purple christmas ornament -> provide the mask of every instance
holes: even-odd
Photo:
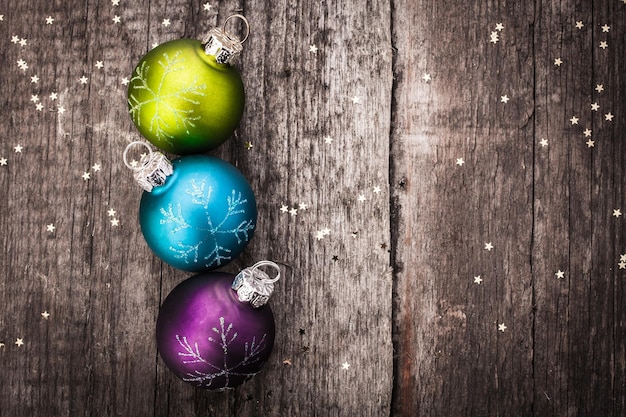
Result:
[[[195,386],[215,390],[234,388],[258,373],[269,357],[273,347],[275,335],[275,325],[272,310],[265,303],[273,291],[273,283],[278,280],[280,274],[272,280],[258,267],[270,265],[280,272],[278,265],[268,261],[263,261],[241,271],[237,276],[220,272],[208,272],[191,277],[175,287],[165,300],[159,311],[156,328],[157,344],[161,357],[169,369],[182,380]]]

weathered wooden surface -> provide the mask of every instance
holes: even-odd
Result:
[[[0,127],[0,301],[0,416],[256,416],[431,416],[532,415],[621,416],[626,412],[625,277],[626,240],[624,236],[624,211],[626,59],[626,2],[619,0],[555,2],[540,0],[315,2],[159,1],[0,1],[0,98],[4,117]],[[247,89],[246,111],[236,136],[213,153],[233,163],[249,178],[258,199],[259,225],[250,247],[224,270],[234,272],[263,258],[281,262],[285,274],[272,301],[278,331],[274,352],[262,372],[237,390],[221,393],[198,391],[176,379],[158,357],[153,333],[159,305],[171,289],[190,274],[163,265],[145,245],[136,220],[140,192],[120,158],[125,145],[140,138],[127,113],[124,79],[151,45],[182,37],[199,38],[234,12],[244,13],[253,29],[238,65]]]
[[[395,5],[394,42],[397,46],[394,127],[392,135],[393,201],[398,227],[393,245],[396,267],[396,392],[394,410],[399,415],[495,415],[506,410],[519,410],[519,414],[529,413],[532,398],[532,272],[529,264],[532,232],[533,112],[533,2],[469,4],[465,7],[442,7],[434,2],[408,2]],[[499,33],[499,43],[490,43],[490,31]],[[508,327],[504,333],[497,331],[499,322]],[[481,25],[467,16],[482,16]],[[505,26],[501,33],[494,28],[500,22]],[[499,99],[506,94],[511,100],[505,104]],[[423,74],[431,74],[427,83]],[[474,284],[474,276],[483,280]]]
[[[622,415],[624,411],[624,272],[619,270],[620,255],[624,252],[623,219],[612,214],[624,204],[622,175],[624,168],[623,127],[624,5],[617,2],[472,2],[468,5],[397,1],[394,8],[394,43],[398,49],[394,67],[396,77],[390,179],[393,190],[395,287],[394,342],[396,357],[393,410],[396,415]],[[601,93],[594,91],[598,83],[605,86]],[[590,105],[597,102],[600,107],[596,113]],[[580,119],[576,126],[570,120],[574,115]],[[602,48],[600,41],[608,41],[609,48]],[[428,83],[421,76],[432,74]],[[592,137],[595,147],[585,144]]]

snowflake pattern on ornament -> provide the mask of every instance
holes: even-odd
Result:
[[[206,95],[202,90],[207,89],[205,84],[197,85],[197,79],[194,79],[191,86],[166,94],[161,91],[168,76],[183,69],[184,59],[179,59],[180,51],[171,59],[167,53],[162,54],[163,59],[156,62],[164,69],[158,83],[151,84],[148,80],[150,73],[150,66],[145,61],[137,68],[136,73],[131,79],[130,83],[135,83],[134,90],[146,91],[149,97],[145,100],[138,99],[133,92],[129,94],[128,102],[132,119],[138,126],[142,126],[141,121],[141,112],[148,104],[154,104],[153,116],[147,129],[160,140],[164,140],[172,146],[174,137],[167,131],[173,128],[161,115],[172,115],[178,130],[182,127],[187,131],[196,126],[194,122],[200,120],[201,116],[196,115],[193,108],[176,107],[176,103],[184,103],[194,105],[201,104],[195,99]]]
[[[238,335],[236,331],[231,334],[234,325],[231,322],[226,328],[224,316],[219,318],[220,328],[214,327],[211,329],[217,334],[217,338],[209,336],[207,341],[219,345],[222,349],[224,354],[222,363],[216,364],[210,362],[201,355],[197,341],[191,344],[185,336],[176,335],[176,338],[182,350],[178,355],[184,364],[204,364],[210,369],[205,372],[197,370],[193,372],[188,372],[182,379],[187,382],[193,382],[203,387],[215,389],[225,389],[229,386],[230,378],[234,376],[248,378],[254,376],[257,372],[245,372],[242,368],[260,361],[260,355],[265,345],[266,333],[257,344],[255,336],[251,341],[244,343],[244,354],[241,360],[233,365],[228,362],[229,346],[234,342]],[[213,382],[223,377],[223,387],[213,386]]]
[[[185,220],[180,202],[174,207],[171,203],[165,208],[159,209],[163,217],[159,224],[172,224],[177,225],[169,231],[174,235],[182,230],[192,228],[204,234],[203,238],[193,245],[186,244],[181,241],[177,242],[177,246],[170,246],[170,250],[175,253],[177,259],[182,259],[186,264],[199,262],[200,252],[206,253],[203,249],[207,245],[210,250],[208,254],[201,259],[205,261],[205,267],[220,266],[223,261],[231,261],[230,250],[220,245],[218,239],[218,235],[231,235],[235,237],[239,245],[249,240],[250,234],[255,228],[255,220],[243,220],[236,228],[224,229],[225,223],[233,216],[246,213],[245,209],[240,207],[247,203],[247,199],[242,199],[241,192],[237,193],[234,189],[227,198],[228,209],[223,219],[218,223],[214,223],[209,212],[209,207],[213,191],[212,186],[207,188],[205,179],[198,185],[194,179],[189,181],[191,188],[187,189],[186,193],[191,196],[191,202],[202,207],[207,219],[206,227],[192,225]]]

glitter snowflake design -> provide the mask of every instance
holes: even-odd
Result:
[[[195,113],[194,106],[201,104],[198,99],[205,96],[203,90],[207,88],[205,84],[197,85],[197,78],[187,87],[168,94],[162,92],[167,78],[175,73],[185,68],[181,65],[185,60],[180,58],[181,52],[177,52],[172,58],[165,52],[156,63],[164,69],[157,83],[149,83],[150,73],[150,66],[145,60],[140,64],[131,80],[134,91],[147,93],[147,98],[143,100],[131,92],[128,99],[131,117],[138,127],[142,126],[142,112],[146,105],[154,103],[153,115],[150,119],[149,125],[145,127],[158,139],[173,145],[174,136],[169,133],[174,127],[177,131],[183,129],[189,134],[189,129],[196,126],[194,122],[202,118]],[[164,116],[168,117],[167,121]]]
[[[243,220],[234,228],[225,229],[225,223],[232,217],[246,212],[242,206],[249,201],[233,189],[231,195],[227,197],[227,211],[223,219],[218,223],[214,223],[209,212],[209,205],[213,191],[212,187],[207,187],[205,179],[199,184],[193,179],[189,182],[191,187],[185,191],[191,198],[192,204],[200,206],[204,211],[207,220],[206,227],[194,226],[185,220],[180,202],[174,206],[171,202],[166,208],[161,208],[160,211],[163,217],[159,224],[169,224],[173,226],[169,233],[174,235],[182,230],[193,229],[202,233],[204,237],[194,244],[190,245],[180,241],[169,248],[175,255],[175,259],[182,259],[186,264],[204,261],[205,267],[220,266],[222,262],[231,260],[230,249],[220,245],[220,236],[229,235],[234,237],[239,245],[249,240],[250,234],[255,228],[254,220]]]
[[[217,337],[209,336],[207,341],[219,345],[223,351],[223,362],[218,364],[212,363],[203,357],[199,350],[197,341],[192,345],[185,336],[176,335],[176,338],[182,350],[178,352],[178,356],[181,357],[184,364],[204,364],[209,371],[204,372],[196,369],[192,372],[188,372],[182,379],[187,382],[192,382],[200,386],[215,389],[226,389],[229,385],[231,377],[241,377],[248,379],[257,373],[244,369],[250,365],[257,363],[261,360],[261,353],[265,346],[265,341],[267,334],[264,334],[259,343],[254,336],[251,341],[244,344],[244,354],[240,361],[234,364],[230,364],[228,358],[230,345],[235,341],[238,335],[237,332],[232,332],[233,328],[232,322],[226,327],[224,317],[219,317],[220,328],[215,327],[211,330],[216,333]],[[219,379],[223,380],[223,387],[216,386]]]

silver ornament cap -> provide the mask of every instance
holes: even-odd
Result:
[[[231,288],[237,293],[237,297],[240,302],[248,302],[253,308],[258,308],[266,304],[274,290],[274,283],[280,279],[280,268],[276,263],[269,261],[259,261],[251,267],[246,268],[239,272],[232,283]],[[277,274],[274,278],[269,278],[268,274],[258,268],[264,266],[269,266],[276,270]]]
[[[134,171],[134,177],[136,181],[145,191],[150,192],[156,187],[164,184],[168,176],[172,175],[173,171],[173,167],[170,161],[161,153],[157,151],[153,151],[146,143],[137,141],[129,144],[126,148],[123,155],[124,162],[130,169]],[[138,164],[136,161],[128,162],[128,151],[135,146],[143,146],[148,149],[148,153],[143,153]]]
[[[214,28],[210,30],[203,41],[206,54],[215,57],[217,63],[222,64],[231,64],[243,50],[243,44],[248,38],[250,31],[249,23],[243,15],[236,14],[228,17],[224,22],[221,28]],[[241,40],[225,30],[226,23],[233,18],[240,18],[245,24],[245,34],[243,39]]]

